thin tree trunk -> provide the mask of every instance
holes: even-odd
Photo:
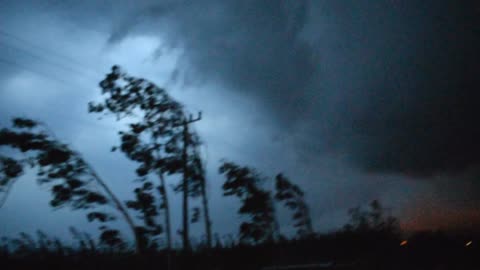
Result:
[[[272,183],[271,192],[268,193],[270,194],[269,196],[271,205],[273,222],[272,227],[272,239],[274,242],[280,240],[280,226],[277,217],[277,211],[275,203],[276,203],[275,196],[276,189],[274,180]]]
[[[304,200],[303,202],[305,205],[305,215],[307,218],[306,224],[307,230],[309,235],[312,235],[314,233],[313,228],[312,222],[310,214],[310,210],[308,206]]]
[[[204,212],[203,210],[204,215],[205,227],[207,239],[207,246],[209,249],[213,246],[212,245],[211,222],[209,214],[208,205],[208,201],[206,191],[206,178],[203,176],[201,187],[201,191],[202,201]]]
[[[4,194],[0,200],[0,208],[2,208],[5,203],[10,192],[12,188],[14,183],[17,179],[15,178],[13,179],[11,179],[7,184],[6,190],[5,190]]]
[[[277,213],[275,205],[275,201],[273,198],[273,194],[270,200],[272,205],[272,214],[273,222],[271,230],[272,228],[272,239],[274,242],[279,240],[280,238],[280,230],[279,223],[277,217]]]
[[[129,226],[134,236],[135,245],[136,249],[136,253],[141,253],[142,250],[140,242],[140,236],[139,236],[132,218],[131,217],[128,213],[127,210],[120,201],[110,189],[106,184],[96,173],[90,166],[89,167],[91,171],[92,175],[95,179],[106,192],[114,204],[115,206],[120,212]]]
[[[171,230],[170,215],[170,211],[168,198],[167,194],[166,187],[165,179],[163,173],[159,172],[159,175],[161,187],[160,191],[163,201],[165,209],[165,224],[166,228],[167,244],[167,249],[169,253],[171,249]]]
[[[171,236],[170,210],[168,196],[166,187],[166,183],[164,175],[161,169],[159,167],[158,171],[158,175],[160,180],[160,187],[159,191],[162,197],[165,210],[165,222],[167,241],[167,269],[170,270],[171,268],[171,248],[172,243]],[[159,146],[157,143],[157,138],[152,135],[152,139],[155,146],[156,159],[159,160],[161,159],[161,155],[159,150]]]
[[[183,149],[182,153],[183,171],[183,179],[182,183],[183,193],[183,229],[182,233],[183,243],[183,247],[184,251],[189,252],[191,248],[189,236],[189,203],[188,199],[189,195],[189,185],[188,183],[189,179],[188,156],[187,152],[190,138],[189,137],[188,125],[197,121],[201,120],[201,112],[199,112],[198,117],[194,120],[191,114],[188,119],[185,115],[182,122],[183,128]]]

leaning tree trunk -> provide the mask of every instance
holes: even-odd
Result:
[[[141,238],[132,219],[127,210],[120,201],[106,184],[96,173],[92,168],[91,171],[92,175],[101,187],[103,188],[110,198],[119,212],[120,212],[127,223],[133,234],[135,243],[136,251],[136,253],[141,253],[142,249],[140,240]]]
[[[205,226],[207,241],[207,247],[210,248],[212,247],[212,241],[211,226],[211,222],[209,214],[208,205],[208,201],[206,191],[206,180],[204,176],[202,182],[201,187],[201,191],[202,201],[204,212],[203,210],[204,216]]]
[[[166,189],[166,185],[164,176],[162,172],[159,172],[160,184],[161,185],[160,192],[163,200],[163,204],[165,212],[165,224],[166,228],[167,244],[167,250],[170,251],[171,249],[171,230],[170,215],[170,211],[168,198]]]
[[[171,238],[171,234],[170,210],[168,196],[166,187],[166,183],[165,179],[164,174],[161,168],[157,168],[157,173],[160,180],[160,185],[159,192],[162,198],[163,202],[162,202],[164,210],[165,210],[165,222],[167,242],[167,250],[170,257],[171,245],[172,241]],[[152,142],[155,146],[155,156],[156,160],[161,160],[161,154],[159,149],[159,145],[157,141],[157,139],[153,134],[152,136]]]
[[[306,228],[309,235],[312,235],[314,232],[311,218],[310,214],[310,210],[308,206],[304,201],[305,205],[305,210],[304,208],[306,219]]]
[[[275,203],[273,199],[271,199],[272,209],[272,231],[272,238],[273,242],[281,240],[280,239],[280,226],[277,217],[277,210],[275,206]]]

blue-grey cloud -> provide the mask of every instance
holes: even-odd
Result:
[[[476,108],[479,58],[478,47],[480,37],[476,28],[478,5],[472,2],[430,1],[419,3],[394,1],[370,2],[351,1],[334,3],[318,1],[264,1],[260,3],[245,1],[198,1],[143,5],[122,17],[110,36],[111,43],[141,32],[155,33],[164,38],[171,46],[180,48],[183,52],[179,68],[185,76],[191,76],[200,81],[213,81],[223,83],[228,90],[244,93],[259,100],[279,127],[277,132],[284,137],[304,137],[321,155],[323,150],[346,151],[354,164],[371,171],[429,175],[444,171],[458,171],[477,164],[478,148],[475,142],[479,134],[474,124],[479,114]],[[301,127],[303,133],[296,132]]]

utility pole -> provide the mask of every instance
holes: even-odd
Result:
[[[183,169],[183,180],[182,184],[183,190],[183,229],[182,233],[183,243],[183,247],[184,251],[190,251],[191,248],[189,240],[189,207],[188,202],[189,188],[188,181],[189,177],[188,166],[188,154],[189,136],[188,125],[197,121],[201,120],[201,112],[199,112],[197,118],[193,119],[192,114],[189,115],[188,119],[185,117],[182,124],[183,126],[183,151],[182,155]]]

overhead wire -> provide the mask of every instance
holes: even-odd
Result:
[[[57,77],[52,76],[48,74],[31,68],[10,60],[6,59],[0,57],[0,63],[2,63],[5,65],[10,66],[14,66],[18,69],[22,69],[31,72],[29,73],[34,73],[43,77],[47,78],[47,79],[56,81],[66,85],[71,86],[71,83],[68,82]]]
[[[82,75],[90,78],[91,79],[96,79],[95,77],[80,70],[75,69],[63,64],[52,61],[49,58],[40,56],[25,49],[14,46],[7,43],[1,40],[0,41],[0,46],[3,46],[17,51],[36,59],[41,61],[44,63],[49,64],[49,65],[63,70],[67,70],[67,71],[76,73],[77,75],[82,74]]]
[[[51,49],[48,49],[44,47],[34,43],[28,40],[11,33],[4,30],[0,29],[0,35],[2,35],[11,39],[16,40],[16,41],[27,45],[31,47],[57,57],[62,58],[76,65],[81,67],[85,70],[91,71],[89,67],[85,66],[84,64],[77,60],[73,58],[60,53]],[[2,40],[4,41],[0,40],[0,42],[4,43],[6,41]],[[93,72],[97,73],[97,70]]]
[[[79,61],[73,58],[46,48],[19,36],[6,31],[0,28],[0,36],[8,37],[11,39],[15,40],[25,46],[36,49],[38,51],[42,51],[48,55],[40,55],[36,52],[25,48],[21,48],[5,41],[7,39],[0,39],[0,46],[2,46],[15,50],[24,55],[35,59],[41,63],[47,64],[55,68],[63,70],[88,79],[96,81],[100,79],[92,74],[102,74],[87,67]],[[65,85],[83,88],[85,88],[71,81],[67,81],[43,71],[35,69],[28,65],[24,65],[14,60],[8,59],[4,57],[0,57],[0,63],[9,66],[14,66],[18,69],[21,69],[61,83]],[[68,64],[63,63],[59,60],[61,59]],[[51,60],[56,58],[57,61]],[[84,72],[86,71],[90,71],[90,73]]]

